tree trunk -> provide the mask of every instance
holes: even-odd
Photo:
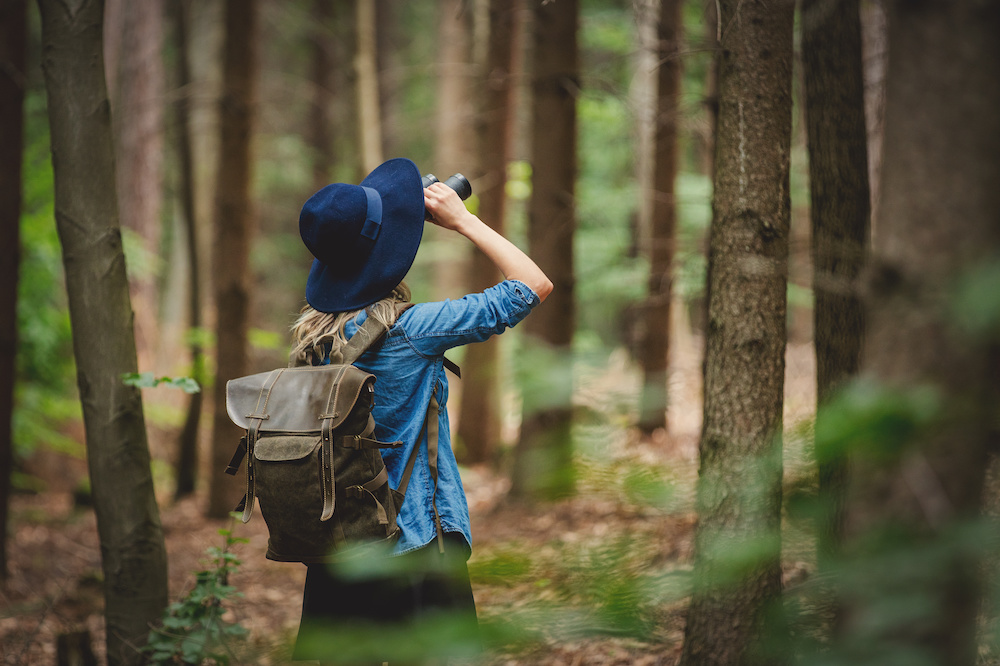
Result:
[[[855,377],[860,367],[864,320],[857,282],[868,255],[870,231],[870,206],[859,0],[843,0],[832,5],[824,0],[803,0],[801,7],[802,52],[809,158],[814,300],[814,342],[817,366],[817,420],[825,419],[825,405],[846,382]],[[823,568],[834,564],[842,538],[843,500],[847,469],[846,457],[817,452],[820,500],[822,507],[818,528],[818,552]]]
[[[117,88],[112,115],[115,133],[117,189],[122,227],[134,233],[141,251],[130,272],[130,293],[135,313],[136,341],[141,369],[151,371],[159,341],[157,271],[152,259],[160,255],[162,185],[163,111],[165,76],[162,54],[163,14],[162,0],[144,0],[140,2],[124,2],[122,6],[120,48],[126,56],[118,59]]]
[[[790,217],[789,179],[793,22],[794,4],[759,0],[723,0],[720,4],[723,30],[719,68],[719,106],[715,180],[707,288],[709,305],[704,372],[704,406],[697,501],[699,520],[695,540],[694,590],[687,622],[681,665],[768,663],[759,641],[765,613],[775,612],[780,599],[781,438],[784,370],[787,266]]]
[[[310,84],[311,82],[308,134],[308,141],[312,151],[312,189],[316,191],[329,183],[336,159],[330,134],[331,125],[330,114],[335,98],[334,92],[336,63],[332,28],[333,10],[333,0],[313,0],[311,7],[310,45],[311,57]]]
[[[54,170],[56,222],[62,246],[80,397],[83,408],[89,470],[102,553],[108,662],[114,664],[140,662],[134,646],[144,644],[151,623],[159,618],[167,602],[167,576],[164,537],[154,493],[140,391],[123,383],[121,375],[137,371],[136,350],[116,200],[110,110],[105,87],[102,48],[102,2],[78,2],[72,11],[58,0],[40,0],[45,75]]]
[[[551,296],[524,322],[528,348],[526,353],[544,360],[532,365],[537,374],[540,369],[546,375],[530,377],[535,386],[525,389],[522,429],[517,446],[511,493],[523,497],[556,497],[572,493],[575,485],[572,469],[572,338],[575,326],[574,265],[576,150],[576,100],[580,85],[577,40],[579,9],[577,0],[544,1],[533,0],[534,16],[532,130],[531,134],[532,194],[529,206],[528,239],[531,254],[556,286]]]
[[[471,177],[475,151],[472,101],[473,97],[472,83],[475,79],[472,55],[472,7],[464,0],[438,0],[435,119],[434,164],[433,171],[442,181],[457,171]],[[433,268],[433,299],[459,298],[469,292],[465,278],[468,272],[468,244],[458,235],[434,225],[429,225],[424,234],[441,250]]]
[[[188,54],[188,25],[190,0],[173,0],[171,14],[174,20],[178,88],[182,91],[175,105],[176,123],[175,136],[180,175],[179,195],[189,266],[188,312],[188,329],[196,331],[202,327],[201,305],[202,301],[201,256],[197,235],[197,221],[194,164],[191,127],[191,95],[192,79]],[[203,403],[203,391],[190,395],[187,414],[178,444],[175,499],[180,499],[195,492],[198,475],[198,441]],[[191,376],[204,391],[206,374],[203,348],[199,334],[190,336]]]
[[[374,0],[375,73],[378,91],[379,124],[382,143],[380,149],[383,156],[395,156],[400,154],[400,145],[405,139],[401,138],[401,130],[405,125],[402,97],[401,83],[411,63],[400,63],[400,44],[405,44],[407,39],[401,32],[398,16],[404,4],[398,0]]]
[[[865,113],[868,141],[867,145],[869,184],[871,203],[871,226],[873,230],[877,225],[876,217],[878,208],[882,158],[882,147],[884,130],[885,92],[888,53],[886,15],[883,1],[863,2],[861,8],[861,22],[864,81]]]
[[[851,655],[871,663],[877,653],[919,654],[925,663],[961,666],[979,663],[976,639],[984,552],[994,553],[992,526],[978,523],[988,452],[996,445],[999,354],[996,298],[1000,232],[996,214],[1000,207],[1000,113],[1000,82],[996,67],[1000,59],[1000,5],[966,0],[888,4],[889,54],[882,188],[877,232],[874,237],[863,373],[883,390],[889,405],[911,404],[904,421],[892,420],[892,431],[858,432],[864,447],[853,450],[845,543],[850,578],[844,581],[848,598],[845,635]],[[884,609],[906,608],[895,615]],[[881,415],[884,405],[871,405]],[[878,614],[876,627],[868,619]]]
[[[377,70],[375,3],[371,0],[356,0],[357,50],[355,54],[355,67],[357,79],[357,107],[360,165],[362,172],[358,181],[383,162],[383,146],[379,86]]]
[[[503,235],[506,210],[506,173],[510,152],[513,105],[513,48],[519,2],[512,3],[505,0],[489,0],[489,32],[486,60],[482,80],[477,138],[479,161],[479,173],[477,193],[479,197],[479,218]],[[493,460],[500,438],[499,351],[500,338],[493,338],[482,343],[467,347],[463,372],[461,411],[458,428],[458,438],[464,445],[467,463],[480,463]],[[497,283],[502,277],[492,262],[482,252],[473,252],[468,280],[471,291],[481,291]]]
[[[21,170],[23,146],[24,103],[26,83],[27,35],[27,0],[0,0],[0,323],[0,432],[0,580],[6,580],[8,575],[7,540],[13,454],[13,439],[12,424],[17,347],[17,299],[20,258],[20,220],[22,180]]]
[[[639,428],[649,434],[659,428],[666,428],[668,367],[670,339],[670,314],[676,229],[676,207],[674,183],[677,172],[678,99],[681,79],[680,42],[682,32],[680,0],[661,0],[657,33],[657,89],[655,101],[653,143],[653,175],[649,206],[651,213],[647,250],[650,263],[647,298],[644,310],[644,348],[640,360],[643,370],[643,385],[640,403]]]
[[[56,666],[97,666],[98,662],[93,652],[90,632],[86,629],[82,629],[58,634],[56,642]]]
[[[238,478],[222,474],[239,440],[240,432],[228,419],[225,399],[226,381],[247,374],[248,336],[250,311],[249,258],[253,226],[250,193],[252,159],[251,146],[255,108],[257,65],[256,39],[257,3],[253,0],[226,0],[224,54],[223,93],[220,105],[221,131],[213,254],[214,294],[217,314],[216,329],[216,350],[217,364],[213,397],[214,401],[212,479],[208,513],[210,517],[223,518],[232,510],[238,498]]]

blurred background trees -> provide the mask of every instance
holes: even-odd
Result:
[[[977,599],[993,599],[974,575],[928,583],[935,565],[973,573],[982,563],[980,508],[992,491],[983,476],[995,437],[996,318],[995,127],[995,8],[976,2],[801,2],[799,53],[793,52],[791,3],[624,0],[364,0],[107,2],[102,31],[117,169],[116,204],[121,216],[139,370],[157,377],[195,377],[205,391],[192,397],[163,388],[143,394],[145,437],[133,432],[128,443],[149,453],[159,501],[193,494],[213,516],[225,516],[240,492],[218,484],[237,439],[220,401],[227,378],[285,364],[289,325],[301,306],[310,259],[297,234],[301,202],[325,182],[356,181],[383,158],[405,155],[443,179],[458,170],[473,179],[472,209],[531,253],[555,281],[557,291],[523,326],[491,343],[456,353],[466,379],[453,382],[450,409],[457,451],[471,470],[488,469],[527,502],[601,487],[643,488],[632,473],[606,467],[623,451],[693,449],[700,428],[699,547],[694,561],[683,563],[682,599],[695,589],[685,660],[700,664],[720,642],[732,648],[718,663],[740,663],[759,629],[806,655],[836,636],[864,634],[854,618],[899,611],[847,593],[856,580],[833,575],[844,564],[906,558],[900,551],[947,553],[907,581],[887,576],[880,598],[897,601],[916,588],[925,592],[922,643],[939,645],[937,663],[968,663]],[[81,503],[103,491],[86,478],[83,410],[76,384],[65,271],[58,237],[39,14],[33,4],[0,1],[0,217],[3,281],[0,381],[14,388],[10,398],[0,389],[0,470],[16,492],[75,492]],[[460,296],[499,280],[492,267],[452,235],[429,229],[408,280],[417,300]],[[782,596],[781,566],[802,543],[808,561],[829,556],[818,589]],[[807,373],[819,401],[804,419],[789,399],[787,379]],[[845,622],[836,633],[811,603],[828,597],[833,586]],[[814,343],[817,368],[785,367],[785,353]],[[858,525],[902,525],[874,546],[859,536]],[[748,536],[721,564],[710,559],[733,532]],[[879,390],[849,388],[861,372],[882,382]],[[979,616],[981,645],[990,640],[993,614]],[[871,460],[858,453],[888,444],[900,450]],[[780,604],[786,617],[769,628],[759,624]],[[664,471],[651,465],[636,474],[663,482]],[[94,352],[110,348],[110,337],[93,340]],[[885,70],[887,49],[902,66]],[[10,493],[0,482],[0,509]]]

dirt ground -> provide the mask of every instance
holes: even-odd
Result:
[[[480,618],[485,623],[519,612],[529,619],[537,602],[555,598],[587,607],[587,577],[600,576],[602,561],[593,554],[627,542],[629,560],[609,560],[618,572],[654,568],[669,574],[689,571],[694,522],[693,491],[697,470],[697,441],[700,413],[697,364],[675,366],[672,383],[682,387],[670,409],[671,431],[645,439],[614,425],[614,413],[583,433],[583,439],[599,441],[603,453],[584,462],[578,497],[553,504],[528,507],[506,503],[507,480],[484,466],[462,470],[472,515],[475,548],[471,566]],[[74,507],[72,493],[51,491],[13,498],[10,579],[0,590],[0,662],[6,666],[55,664],[56,636],[73,630],[88,629],[101,664],[104,650],[100,554],[93,511]],[[493,646],[482,662],[491,666],[531,664],[572,665],[675,664],[683,636],[683,599],[649,610],[653,628],[640,636],[573,616],[560,624],[542,621],[532,642]],[[257,664],[287,664],[290,643],[298,624],[305,567],[265,560],[266,525],[258,516],[248,524],[234,527],[234,535],[250,539],[235,549],[244,562],[230,582],[245,596],[233,602],[231,616],[249,629]],[[168,554],[171,601],[194,586],[193,572],[204,567],[206,548],[223,545],[218,530],[232,525],[203,518],[204,497],[160,504]],[[790,348],[786,427],[807,413],[811,403],[808,352]],[[627,370],[613,363],[596,371],[608,382],[584,382],[580,401],[607,404],[607,395],[587,394],[586,385],[625,385],[610,376]],[[666,479],[670,490],[661,501],[656,484],[647,495],[634,495],[635,480]],[[501,575],[512,554],[525,555],[527,563],[510,576]],[[801,573],[808,565],[791,561],[788,574]]]

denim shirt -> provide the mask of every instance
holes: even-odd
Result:
[[[377,425],[375,435],[381,442],[401,441],[405,444],[397,449],[383,449],[382,454],[387,467],[391,486],[396,488],[413,448],[420,446],[398,521],[401,533],[395,552],[401,554],[430,544],[436,536],[432,499],[434,495],[443,530],[461,534],[471,549],[471,533],[468,506],[452,446],[447,408],[449,388],[443,362],[446,350],[470,343],[483,341],[517,324],[540,302],[534,291],[519,281],[507,280],[483,291],[455,300],[417,304],[403,312],[378,349],[366,352],[355,362],[356,366],[376,376],[374,417]],[[436,396],[439,404],[438,484],[436,496],[429,470],[424,423],[432,394]],[[344,331],[351,336],[357,328],[352,321]],[[358,318],[359,325],[366,318],[363,312]]]

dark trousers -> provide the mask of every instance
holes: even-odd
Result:
[[[294,660],[315,660],[335,664],[425,663],[432,658],[458,654],[466,656],[479,649],[478,620],[466,563],[467,547],[461,535],[446,533],[443,556],[436,541],[419,550],[375,562],[370,570],[353,566],[344,568],[309,564],[304,590],[302,618],[293,655]]]

